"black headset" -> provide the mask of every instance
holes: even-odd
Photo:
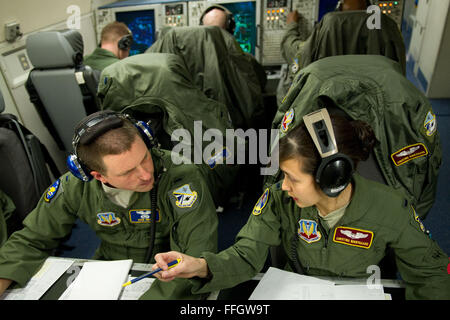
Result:
[[[329,197],[337,197],[346,187],[350,183],[354,170],[354,162],[346,155],[338,152],[338,150],[330,117],[327,109],[324,108],[306,115],[303,118],[306,127],[322,159],[315,173],[315,179],[322,191]]]
[[[131,48],[133,41],[133,37],[131,33],[129,34],[124,36],[119,40],[118,44],[118,48],[122,50],[127,50]]]
[[[149,125],[143,121],[137,121],[128,115],[109,110],[104,110],[91,114],[80,122],[75,129],[75,133],[72,140],[73,152],[67,157],[67,165],[70,172],[76,177],[83,181],[87,182],[93,179],[89,169],[79,158],[77,154],[77,149],[80,144],[85,145],[90,143],[103,134],[112,129],[119,128],[123,126],[124,121],[129,121],[134,124],[140,134],[140,135],[149,149],[156,145],[156,141],[154,137],[153,132]]]
[[[214,9],[218,9],[225,12],[226,13],[226,17],[225,28],[229,33],[234,34],[235,26],[235,22],[233,13],[223,6],[217,4],[213,5],[212,5],[205,10],[202,14],[200,18],[200,25],[203,25],[203,19],[206,14]]]

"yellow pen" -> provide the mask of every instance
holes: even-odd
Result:
[[[135,278],[127,282],[122,285],[124,287],[128,285],[136,282],[142,279],[149,277],[158,272],[163,271],[163,269],[159,268],[158,269],[143,275]],[[181,260],[182,259],[177,259],[175,260],[174,260],[167,264],[169,269],[175,267]]]

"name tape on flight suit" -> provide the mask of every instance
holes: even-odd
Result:
[[[135,209],[129,211],[129,216],[131,224],[132,223],[150,223],[152,220],[152,213],[150,209]],[[159,209],[156,209],[155,222],[160,222],[161,221]]]
[[[374,235],[372,231],[363,230],[354,228],[344,227],[341,226],[336,228],[334,233],[333,240],[334,242],[357,247],[368,249],[371,247],[373,240]]]
[[[422,143],[417,143],[412,145],[404,147],[391,155],[391,158],[396,166],[399,166],[404,164],[411,160],[424,156],[428,154],[428,152],[424,144]]]

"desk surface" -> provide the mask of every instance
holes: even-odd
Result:
[[[75,261],[70,268],[60,277],[40,299],[43,300],[57,300],[77,276],[85,262],[94,260],[82,259],[59,258],[62,259]],[[248,300],[253,291],[265,273],[259,273],[250,280],[242,283],[232,288],[223,290],[219,292],[212,293],[208,299],[227,300]],[[404,283],[400,280],[380,279],[381,283],[383,286],[385,293],[391,294],[392,300],[404,300]],[[136,277],[148,272],[151,271],[152,264],[134,263],[130,271],[131,276]],[[319,278],[332,281],[340,285],[359,284],[366,283],[366,279],[349,279],[322,277]]]

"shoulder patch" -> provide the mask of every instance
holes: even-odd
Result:
[[[293,122],[294,118],[294,110],[295,109],[291,108],[285,114],[282,120],[281,127],[281,129],[280,127],[281,132],[286,133],[288,130],[291,123]]]
[[[255,215],[260,215],[262,211],[266,205],[268,201],[270,192],[269,188],[267,188],[262,195],[258,200],[252,211],[252,214]]]
[[[432,136],[436,131],[437,127],[436,116],[431,112],[433,111],[429,111],[426,116],[423,125],[427,136]]]
[[[426,228],[425,227],[420,219],[413,206],[411,204],[411,208],[413,212],[414,218],[414,220],[418,223],[421,230],[421,231],[426,232]]]
[[[44,201],[48,203],[50,203],[52,200],[56,195],[57,194],[60,187],[61,182],[60,179],[58,179],[48,188],[44,196]]]
[[[176,189],[172,192],[173,196],[177,199],[175,203],[177,207],[182,208],[188,208],[192,207],[197,200],[198,196],[198,192],[191,190],[190,184],[186,184]]]

